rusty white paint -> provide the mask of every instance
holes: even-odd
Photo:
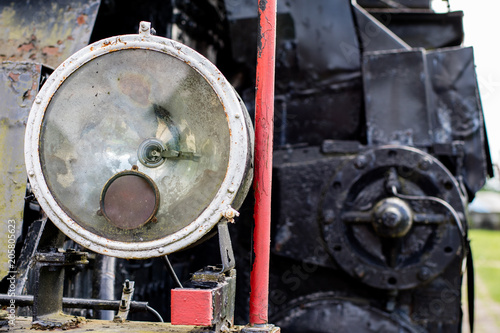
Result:
[[[247,116],[233,88],[213,64],[197,52],[178,42],[164,38],[150,35],[149,29],[142,25],[140,34],[119,36],[101,40],[84,48],[69,58],[58,67],[44,85],[38,96],[40,102],[33,105],[28,121],[25,140],[25,151],[26,165],[34,193],[43,209],[58,228],[75,241],[93,251],[106,255],[124,258],[147,258],[175,252],[199,240],[213,228],[223,216],[229,204],[233,201],[244,181],[248,158],[252,156],[253,139],[245,121]],[[49,190],[42,170],[39,152],[41,130],[46,109],[52,97],[66,78],[85,64],[102,55],[128,49],[141,49],[164,53],[183,61],[204,77],[214,90],[224,108],[230,132],[229,159],[226,175],[217,193],[209,205],[197,219],[181,230],[157,240],[137,243],[114,241],[97,235],[82,227],[61,208]]]

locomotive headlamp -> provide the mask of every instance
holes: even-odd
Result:
[[[103,254],[126,258],[142,258],[158,256],[179,250],[199,240],[215,226],[229,207],[238,208],[250,186],[253,131],[246,110],[232,87],[212,63],[191,49],[175,41],[150,35],[150,24],[142,22],[139,34],[114,37],[97,42],[81,50],[58,67],[43,87],[36,99],[28,121],[25,148],[28,173],[34,192],[47,215],[66,235],[89,249]]]

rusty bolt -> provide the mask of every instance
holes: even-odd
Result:
[[[234,218],[240,215],[238,211],[237,211],[233,208],[231,206],[227,206],[229,207],[224,211],[223,215],[229,222],[234,223]]]
[[[354,268],[355,275],[356,274],[359,278],[363,278],[365,275],[365,270],[362,265],[359,265]]]

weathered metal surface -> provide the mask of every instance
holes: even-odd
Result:
[[[24,243],[21,249],[20,255],[18,257],[17,273],[16,278],[16,295],[26,295],[28,292],[28,286],[27,282],[31,270],[34,265],[35,255],[38,248],[43,231],[47,222],[46,219],[33,221],[29,226],[28,231],[24,238]]]
[[[411,46],[415,48],[420,47],[428,49],[432,49],[457,46],[460,46],[463,41],[464,36],[463,25],[463,12],[459,11],[446,13],[441,13],[413,11],[409,11],[393,9],[379,11],[375,10],[369,10],[370,14],[372,15],[385,25],[394,33]]]
[[[118,333],[126,332],[135,333],[216,333],[211,328],[195,326],[176,325],[172,325],[169,323],[163,323],[139,321],[133,321],[122,323],[114,323],[109,321],[99,320],[84,320],[76,327],[71,328],[70,332],[79,333],[83,332],[88,333],[88,331]],[[31,328],[31,318],[22,317],[18,317],[15,322],[15,326],[11,327],[5,326],[0,328],[0,332],[34,332]],[[234,332],[239,332],[246,327],[244,326],[234,326]],[[279,333],[279,329],[277,327],[272,333]]]
[[[355,21],[348,1],[317,1],[312,7],[305,1],[283,1],[279,0],[277,14],[275,128],[274,143],[276,147],[288,144],[306,143],[312,145],[320,145],[324,139],[355,140],[359,135],[360,125],[362,121],[362,86],[360,70],[360,48],[355,29]],[[254,27],[258,26],[257,15],[257,2],[252,0],[232,0],[224,2],[228,15],[229,31],[231,39],[231,55],[243,72],[255,72],[257,35]],[[255,93],[254,85],[244,86],[243,97],[251,114]]]
[[[222,272],[225,272],[229,270],[234,268],[236,263],[235,259],[228,227],[228,218],[226,215],[226,219],[221,220],[218,224],[219,245],[220,249],[222,265]],[[234,218],[232,222],[234,224]]]
[[[455,211],[465,216],[465,209],[458,183],[451,174],[437,159],[416,149],[389,146],[363,152],[344,165],[336,172],[328,183],[326,192],[320,203],[322,210],[319,220],[322,225],[323,236],[329,251],[344,271],[368,285],[382,289],[405,289],[414,288],[441,274],[456,257],[464,258],[466,250],[461,243],[464,220],[456,222],[446,217],[447,210],[443,207],[430,202],[430,197],[439,197],[450,203]],[[411,215],[421,214],[420,221],[410,216],[411,222],[404,235],[394,234],[377,226],[379,215],[379,205],[397,198],[389,189],[393,186],[404,194],[418,196],[421,200],[398,200],[407,206]],[[422,215],[439,214],[432,222]],[[363,213],[370,217],[365,219]],[[347,218],[346,214],[354,218]]]
[[[369,306],[364,302],[355,298],[348,298],[342,297],[333,293],[317,293],[304,297],[298,298],[291,302],[289,311],[285,313],[281,313],[272,318],[276,324],[282,327],[286,327],[286,332],[294,333],[309,332],[325,332],[325,327],[332,328],[327,332],[345,332],[368,333],[376,332],[399,333],[422,333],[427,331],[413,325],[404,315],[398,314],[389,314]]]
[[[70,266],[85,265],[89,263],[87,259],[88,252],[78,252],[68,249],[67,251],[49,252],[37,252],[34,259],[35,263],[33,269],[33,279],[31,282],[34,288],[32,314],[34,322],[41,321],[44,325],[48,325],[49,327],[63,325],[67,322],[71,324],[70,318],[57,318],[62,310],[62,302],[64,285],[65,267]],[[59,244],[62,246],[64,239],[62,238]],[[54,239],[60,238],[56,236]]]
[[[471,197],[483,187],[487,176],[493,177],[492,166],[485,129],[482,108],[475,69],[474,55],[471,47],[465,48],[450,48],[427,52],[427,69],[431,84],[430,94],[435,112],[431,114],[431,121],[433,129],[434,140],[435,144],[452,144],[458,141],[462,143],[463,147],[459,149],[449,150],[443,154],[457,158],[455,164],[457,174],[461,175]]]
[[[276,185],[273,194],[277,213],[273,253],[292,259],[298,258],[310,265],[337,268],[338,263],[353,278],[376,288],[401,289],[418,286],[444,271],[456,255],[460,256],[463,251],[459,232],[454,221],[444,208],[432,203],[405,201],[404,205],[411,211],[411,223],[404,228],[406,234],[398,234],[393,241],[394,232],[381,230],[376,224],[378,203],[394,198],[386,188],[387,178],[395,171],[399,180],[393,180],[409,193],[425,196],[443,196],[464,217],[464,211],[458,186],[451,175],[435,158],[414,149],[393,148],[363,151],[355,155],[339,156],[322,156],[317,149],[311,148],[291,153],[279,152],[275,154],[275,175]],[[403,249],[401,253],[395,250],[399,245]],[[291,198],[289,193],[301,193]],[[427,277],[421,277],[423,269]]]
[[[430,107],[430,98],[428,94],[429,87],[425,55],[423,50],[371,52],[365,53],[363,59],[363,79],[364,85],[368,144],[398,144],[421,147],[430,146],[432,142],[431,128],[429,119]]]
[[[412,9],[421,9],[419,10],[425,9],[429,10],[431,7],[431,0],[389,0],[391,1],[383,0],[358,0],[357,3],[363,7],[372,8],[390,8],[407,9],[411,8]]]
[[[412,48],[409,45],[391,31],[360,6],[357,4],[353,3],[353,8],[359,31],[359,35],[364,52],[378,51],[383,50],[397,49],[408,50]],[[386,18],[390,21],[390,16]]]
[[[0,6],[0,60],[18,61],[27,60],[41,63],[54,68],[74,53],[88,44],[100,4],[100,0],[53,0],[44,2],[23,0],[21,1],[1,1]]]
[[[473,48],[447,48],[432,51],[416,50],[408,52],[367,52],[364,57],[364,80],[368,144],[380,144],[397,143],[411,146],[432,148],[433,153],[444,163],[452,164],[448,167],[456,176],[460,175],[470,197],[484,185],[487,176],[492,176],[492,169],[474,66]],[[391,96],[385,100],[375,96]],[[404,117],[400,116],[404,109]]]
[[[2,62],[0,67],[0,173],[3,177],[0,187],[1,198],[0,203],[0,233],[2,237],[0,244],[0,278],[4,278],[9,270],[15,271],[16,264],[15,260],[9,261],[8,235],[15,235],[15,241],[18,237],[22,228],[24,204],[24,198],[26,191],[26,181],[27,177],[24,164],[23,151],[23,138],[30,108],[38,91],[42,67],[41,64],[16,62]]]

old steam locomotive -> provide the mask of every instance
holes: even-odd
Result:
[[[137,330],[134,321],[156,321],[151,313],[184,324],[173,289],[180,286],[209,291],[214,316],[204,324],[207,330],[230,331],[232,322],[243,325],[248,322],[248,296],[252,254],[253,197],[249,192],[252,173],[252,116],[254,112],[257,41],[257,0],[175,0],[171,1],[57,0],[46,3],[28,1],[2,2],[0,9],[2,75],[2,159],[5,235],[14,235],[2,242],[2,305],[16,304],[18,316],[33,316],[32,328],[68,328],[88,325],[73,320],[69,326],[48,318],[65,307],[66,313],[90,318],[115,319],[121,330]],[[469,286],[469,321],[473,322],[473,270],[467,235],[467,204],[493,173],[476,79],[472,48],[463,47],[462,12],[435,13],[429,0],[314,0],[278,0],[277,33],[269,320],[285,332],[457,332],[462,330],[462,279],[467,270]],[[26,180],[22,141],[27,123],[25,150],[28,184]],[[102,325],[85,327],[102,332],[113,327]],[[149,20],[156,31],[155,37],[146,22],[138,27],[140,20]],[[238,209],[235,225],[226,226]],[[8,314],[1,325],[9,325]]]

